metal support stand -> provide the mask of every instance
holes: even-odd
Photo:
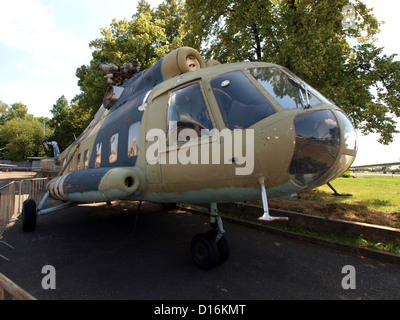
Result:
[[[50,195],[49,192],[46,192],[46,193],[41,201],[38,206],[37,209],[38,212],[43,208]]]
[[[334,194],[332,195],[337,196],[353,196],[353,194],[341,193],[336,190],[331,184],[329,181],[327,184],[334,192]]]
[[[264,212],[263,216],[258,219],[264,221],[284,220],[288,220],[288,217],[276,217],[270,216],[268,206],[267,198],[267,194],[264,181],[264,178],[260,178],[259,183],[260,181],[261,187],[262,199]]]

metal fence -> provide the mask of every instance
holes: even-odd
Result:
[[[46,187],[48,178],[32,178],[34,179],[21,180],[19,183],[18,206],[18,213],[22,213],[22,205],[25,200],[30,199],[34,199],[38,205],[46,192]]]
[[[33,199],[37,202],[41,200],[46,191],[47,178],[34,178],[18,181],[14,181],[1,188],[0,189],[0,237],[1,237],[7,224],[10,222],[13,217],[17,217],[22,211],[22,205],[25,200],[29,199]]]
[[[18,189],[16,185],[19,183],[14,181],[6,185],[0,189],[0,237],[1,237],[5,228],[9,222],[16,212],[15,208],[15,204],[16,192]],[[18,199],[19,201],[19,196]]]
[[[36,178],[32,179],[28,179],[19,181],[14,181],[0,188],[0,241],[8,224],[14,219],[16,219],[21,214],[23,202],[28,199],[34,199],[37,203],[43,197],[46,191],[46,186],[48,178]],[[12,246],[1,240],[0,242],[13,250]],[[10,260],[2,255],[0,257],[6,260]]]

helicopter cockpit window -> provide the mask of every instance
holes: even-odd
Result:
[[[275,67],[263,67],[261,68],[257,68],[249,69],[250,72],[254,77],[283,108],[288,109],[303,108],[321,104],[323,99],[326,102],[324,98],[308,85],[295,76],[290,77],[279,68]]]
[[[313,183],[327,172],[332,166],[336,160],[339,152],[340,144],[340,132],[338,123],[333,113],[328,110],[319,110],[297,115],[294,122],[296,132],[295,149],[291,164],[290,163],[289,173],[292,179],[299,185],[305,185]]]
[[[228,73],[213,79],[211,83],[215,97],[220,109],[222,116],[227,127],[231,129],[243,129],[247,128],[263,119],[268,117],[276,113],[276,111],[266,99],[262,93],[257,89],[241,71],[236,71],[234,72]]]
[[[210,135],[210,131],[213,127],[207,108],[199,83],[194,83],[174,91],[170,94],[168,102],[168,116],[167,120],[168,128],[169,145],[177,144],[175,142],[184,142],[192,139],[196,139],[206,135]]]
[[[344,113],[340,111],[336,112],[337,117],[339,118],[342,124],[344,135],[344,140],[346,148],[355,151],[357,150],[357,136],[353,126],[350,120],[345,113]]]

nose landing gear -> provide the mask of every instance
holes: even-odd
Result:
[[[210,224],[212,229],[206,233],[200,233],[193,237],[191,244],[191,251],[193,262],[202,269],[209,270],[216,266],[224,263],[229,258],[230,252],[228,243],[224,234],[225,232],[220,215],[219,217],[216,203],[212,203],[210,207]]]

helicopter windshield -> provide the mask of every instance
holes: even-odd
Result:
[[[327,103],[329,102],[308,85],[295,76],[290,76],[285,73],[278,67],[264,67],[260,68],[255,68],[249,69],[250,72],[254,77],[268,92],[284,109],[306,108],[323,103]]]
[[[221,111],[222,116],[227,127],[231,129],[243,129],[247,128],[261,120],[270,116],[276,113],[276,111],[263,95],[250,81],[241,71],[235,71],[220,76],[212,80],[211,83],[214,95]]]

